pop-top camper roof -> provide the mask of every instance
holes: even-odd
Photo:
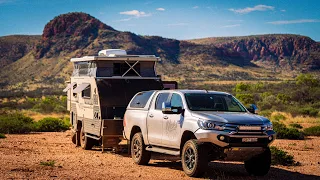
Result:
[[[106,49],[108,50],[103,50],[99,51],[98,56],[86,56],[79,58],[72,58],[71,61],[72,62],[94,61],[152,61],[157,62],[162,60],[160,58],[155,56],[156,55],[127,55],[126,51],[125,50],[117,49]]]
[[[70,61],[74,63],[74,70],[72,75],[73,77],[80,76],[88,76],[100,78],[135,79],[145,78],[152,79],[159,79],[155,71],[155,63],[162,60],[154,55],[127,55],[126,50],[116,49],[109,49],[107,50],[101,50],[98,54],[98,56],[86,56],[79,58],[72,58]]]

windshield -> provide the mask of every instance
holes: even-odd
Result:
[[[234,112],[246,112],[246,109],[241,105],[239,101],[235,99],[232,95],[217,94],[209,93],[186,93],[185,96],[187,103],[189,109],[193,111],[213,111]]]

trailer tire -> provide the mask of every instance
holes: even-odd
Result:
[[[72,133],[71,139],[73,144],[77,144],[77,137],[76,133]]]
[[[91,150],[95,144],[95,140],[90,138],[86,136],[85,135],[84,129],[82,126],[80,134],[80,145],[82,148],[83,149],[87,150]]]
[[[146,147],[144,143],[142,134],[143,133],[139,132],[135,134],[134,135],[131,140],[131,152],[132,158],[136,164],[141,165],[147,165],[151,158],[151,152],[146,150]]]

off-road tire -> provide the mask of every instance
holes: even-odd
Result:
[[[86,136],[85,135],[84,129],[82,126],[80,133],[80,145],[82,148],[83,149],[87,150],[91,150],[95,144],[95,140],[90,138]]]
[[[77,135],[76,134],[78,133],[72,133],[71,138],[73,144],[77,144]]]
[[[151,158],[151,152],[146,150],[146,147],[144,143],[142,134],[143,133],[139,132],[135,134],[134,135],[131,140],[131,154],[132,158],[136,164],[141,165],[147,165]]]
[[[245,164],[245,168],[248,173],[257,176],[263,176],[267,174],[270,168],[271,164],[271,152],[269,148],[266,148],[266,149],[263,153],[256,156],[244,162]]]
[[[182,163],[182,167],[186,175],[187,175],[191,177],[199,177],[203,175],[206,171],[208,166],[208,152],[204,145],[198,143],[197,140],[193,139],[192,140],[188,140],[184,145],[182,151],[181,161]]]

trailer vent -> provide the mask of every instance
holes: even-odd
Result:
[[[98,55],[100,56],[115,57],[118,55],[119,56],[127,55],[126,51],[121,49],[105,49],[107,50],[103,50],[99,51]]]

